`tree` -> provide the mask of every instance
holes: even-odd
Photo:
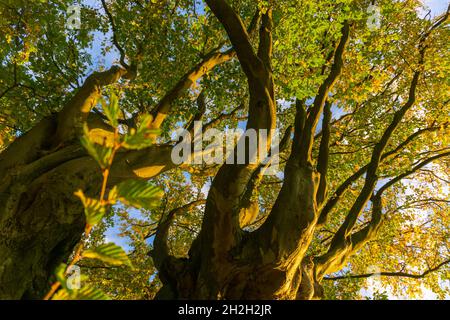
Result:
[[[106,145],[115,132],[98,99],[112,89],[121,91],[119,125],[121,134],[133,133],[142,124],[161,133],[147,138],[156,143],[139,150],[119,149],[110,168],[108,188],[126,179],[153,180],[166,191],[159,208],[141,211],[145,221],[132,216],[124,205],[115,208],[87,241],[102,243],[105,229],[115,215],[122,216],[124,233],[132,239],[131,261],[135,261],[141,273],[86,263],[92,282],[100,285],[115,275],[116,298],[137,297],[120,289],[126,279],[140,279],[138,285],[148,288],[142,298],[265,299],[298,299],[354,297],[362,284],[355,282],[373,274],[363,268],[369,265],[384,267],[379,276],[392,278],[394,288],[405,288],[402,278],[425,279],[423,284],[444,296],[449,262],[448,159],[449,67],[447,49],[449,10],[432,19],[429,14],[421,18],[416,1],[379,1],[382,20],[378,29],[367,24],[369,1],[235,1],[218,0],[100,1],[91,4],[82,2],[82,24],[79,30],[64,30],[68,1],[2,1],[1,76],[0,102],[3,151],[0,155],[0,285],[0,298],[42,298],[48,290],[57,264],[68,259],[81,237],[86,223],[82,205],[73,193],[80,188],[91,197],[98,196],[103,173],[79,142],[86,123],[90,141]],[[263,175],[268,165],[262,161],[210,166],[175,164],[170,158],[177,141],[172,141],[171,132],[180,125],[190,130],[198,119],[217,129],[244,125],[249,129],[285,132],[280,142],[281,170],[276,176]],[[90,47],[95,42],[103,55],[116,51],[119,61],[106,69],[94,61]],[[95,38],[102,34],[108,39],[99,45]],[[146,278],[158,278],[149,286]]]

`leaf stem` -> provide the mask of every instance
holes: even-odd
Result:
[[[114,157],[118,149],[120,149],[121,145],[119,141],[119,132],[117,127],[114,134],[114,144],[112,152],[108,162],[108,166],[102,170],[102,177],[103,177],[101,190],[100,194],[99,199],[102,205],[105,205],[105,201],[104,198],[106,193],[107,183],[109,177],[110,169],[112,165]],[[69,271],[76,263],[82,259],[82,253],[86,242],[92,230],[93,226],[86,223],[84,233],[84,240],[79,242],[76,249],[72,259],[67,266],[64,274],[66,277]],[[59,281],[54,282],[50,289],[43,299],[48,300],[54,295],[61,285]]]

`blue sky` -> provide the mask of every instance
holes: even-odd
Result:
[[[422,0],[422,3],[430,9],[432,17],[433,17],[440,14],[445,11],[449,4],[449,1],[447,0]]]

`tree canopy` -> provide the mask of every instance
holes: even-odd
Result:
[[[449,9],[433,17],[418,0],[338,0],[204,0],[127,0],[51,1],[0,0],[0,63],[0,204],[0,261],[0,298],[43,297],[52,282],[57,264],[69,261],[80,240],[92,258],[78,261],[84,281],[114,299],[207,298],[345,299],[402,297],[417,298],[432,294],[441,299],[450,296],[449,125],[450,100]],[[264,176],[265,165],[260,161],[256,164],[174,164],[169,156],[177,141],[172,133],[180,127],[193,131],[193,122],[201,120],[206,127],[224,131],[234,128],[261,129],[281,132],[279,172]],[[111,191],[120,189],[99,223],[86,233],[82,202],[73,194],[80,189],[93,198]],[[111,147],[114,139],[122,141],[110,163],[106,163],[108,181],[102,190],[101,162],[90,148]],[[124,245],[127,259],[117,264],[101,257],[110,241]],[[30,276],[11,276],[17,259],[34,271]],[[80,28],[69,26],[71,4],[80,6]],[[373,4],[380,12],[378,24],[371,25]],[[154,200],[153,185],[164,192]],[[23,248],[40,247],[34,254]],[[133,188],[143,191],[138,199]],[[259,279],[248,276],[258,271]]]

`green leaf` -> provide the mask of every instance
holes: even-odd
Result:
[[[84,258],[97,259],[114,266],[125,265],[132,267],[132,264],[124,250],[119,246],[113,243],[108,243],[99,246],[93,249],[86,250],[82,253]]]
[[[118,121],[120,110],[118,102],[118,98],[116,94],[112,91],[109,98],[109,104],[107,104],[105,100],[101,97],[100,102],[101,102],[103,111],[113,127],[118,127]]]
[[[100,145],[93,142],[89,139],[89,130],[85,123],[84,128],[85,134],[81,138],[81,144],[94,159],[95,159],[102,169],[108,168],[111,158],[113,149],[111,147],[105,146]]]
[[[85,196],[82,190],[78,190],[75,194],[78,198],[79,197],[83,204],[86,217],[86,221],[90,226],[94,226],[95,225],[102,219],[106,212],[106,209],[104,205],[100,203],[100,201]]]
[[[52,300],[110,300],[112,299],[100,290],[91,286],[85,286],[78,290],[69,291],[63,288],[56,293],[52,298]]]
[[[64,288],[63,288],[59,290],[52,296],[51,300],[70,300],[70,292]]]
[[[111,203],[115,203],[118,199],[118,193],[117,186],[113,186],[115,187],[111,188],[108,194],[108,202]]]
[[[100,290],[91,286],[85,286],[80,289],[81,290],[75,290],[76,294],[74,298],[74,300],[111,300],[111,298],[103,292]]]
[[[65,270],[66,272],[67,266],[65,263],[60,263],[62,264],[59,264],[55,271],[55,275],[57,280],[61,285],[65,290],[67,288],[66,283]]]
[[[160,188],[149,183],[145,181],[139,180],[125,180],[117,185],[117,192],[119,200],[128,205],[133,206],[137,208],[142,208],[149,209],[153,208],[158,205],[161,198],[163,194],[163,192]]]
[[[152,116],[147,114],[143,116],[141,123],[137,130],[133,129],[130,129],[129,133],[123,137],[122,146],[128,149],[141,149],[152,145],[154,140],[154,136],[158,134],[160,130],[151,129],[150,126],[153,119]]]

